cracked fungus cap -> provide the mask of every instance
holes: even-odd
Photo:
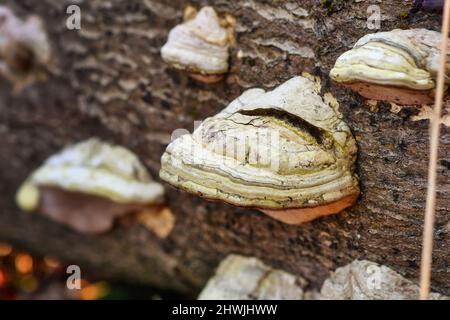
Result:
[[[15,84],[15,92],[18,92],[30,83],[36,80],[40,80],[43,76],[40,69],[51,62],[51,49],[47,35],[41,19],[35,16],[31,16],[24,20],[16,17],[12,11],[4,6],[0,6],[0,74]]]
[[[152,181],[145,168],[131,151],[119,146],[114,146],[93,138],[66,148],[61,152],[52,156],[26,180],[19,190],[16,199],[20,208],[27,211],[33,211],[37,210],[58,221],[73,227],[77,230],[87,232],[99,232],[108,230],[112,225],[114,218],[132,212],[147,210],[149,205],[157,205],[162,202],[164,190],[160,184]]]
[[[380,32],[366,35],[356,42],[353,48],[340,56],[330,72],[330,76],[334,81],[351,88],[365,97],[370,99],[390,101],[399,104],[426,104],[434,102],[435,81],[439,67],[441,33],[424,29],[417,29],[403,30],[398,29],[387,32]],[[450,72],[450,62],[448,62],[446,72]]]
[[[286,223],[297,224],[322,216],[338,212],[354,203],[359,193],[358,180],[354,172],[354,164],[357,150],[355,141],[349,128],[338,113],[322,99],[314,82],[306,78],[298,76],[289,80],[272,91],[266,92],[262,89],[251,89],[246,91],[219,114],[204,121],[193,133],[182,136],[172,142],[167,148],[161,159],[161,178],[176,187],[211,200],[220,200],[237,206],[257,208],[273,217]]]
[[[162,59],[176,68],[186,70],[196,79],[205,82],[216,82],[222,79],[222,75],[228,71],[228,49],[230,42],[232,31],[222,26],[220,20],[215,11],[212,7],[207,6],[201,9],[198,13],[194,13],[192,18],[177,26],[170,31],[167,43],[162,47],[161,51]]]

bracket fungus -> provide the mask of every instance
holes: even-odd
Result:
[[[228,59],[229,57],[228,48],[233,39],[233,29],[234,25],[233,20],[229,17],[221,21],[212,7],[207,6],[202,8],[198,13],[192,7],[188,7],[185,13],[185,21],[171,30],[167,42],[161,49],[161,55],[164,61],[178,69],[186,70],[192,78],[207,83],[214,83],[223,79],[224,75],[228,70]]]
[[[43,67],[51,61],[51,50],[47,35],[44,29],[42,20],[35,16],[29,16],[26,20],[22,20],[15,16],[11,10],[4,6],[0,6],[0,74],[14,84],[14,92],[19,92],[25,87],[35,80],[40,80],[44,78]]]
[[[164,189],[160,184],[152,181],[145,168],[131,151],[119,146],[114,146],[93,138],[66,148],[61,152],[52,156],[25,181],[17,192],[16,199],[18,206],[25,211],[38,211],[58,222],[67,225],[80,232],[87,233],[101,233],[110,229],[116,218],[132,213],[144,214],[147,221],[149,212],[154,213],[158,223],[155,228],[162,227],[163,230],[153,230],[158,235],[163,236],[167,235],[173,225],[173,217],[169,217],[168,224],[161,223],[161,219],[167,216],[167,211],[162,206]]]
[[[314,82],[306,78],[298,76],[291,79],[272,91],[266,92],[262,89],[251,89],[246,91],[219,114],[206,119],[192,134],[183,135],[170,143],[162,157],[161,178],[174,186],[210,200],[219,200],[238,206],[256,208],[274,218],[289,224],[299,224],[326,215],[337,213],[355,202],[359,194],[358,179],[354,172],[354,164],[357,150],[355,141],[349,128],[334,109],[322,99]]]
[[[302,287],[306,282],[301,278],[282,270],[272,268],[255,257],[248,257],[232,254],[222,260],[216,271],[214,276],[210,279],[198,297],[199,300],[299,300],[304,298],[304,293]]]
[[[414,283],[388,267],[368,260],[354,260],[353,262],[337,269],[331,273],[330,277],[325,280],[321,289],[320,296],[321,300],[407,300],[416,299],[419,295],[419,287]],[[450,298],[437,293],[431,293],[430,299],[435,300],[447,300]]]
[[[367,98],[392,102],[397,104],[412,105],[430,104],[434,102],[435,79],[439,68],[440,45],[441,33],[424,29],[416,29],[404,30],[396,29],[391,31],[368,34],[358,40],[352,49],[346,52],[339,57],[330,73],[330,77],[336,82],[351,88]],[[447,62],[447,72],[450,72],[450,62]]]

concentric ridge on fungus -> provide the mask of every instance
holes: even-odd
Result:
[[[161,49],[161,54],[164,61],[179,69],[187,70],[200,80],[207,82],[214,82],[220,80],[223,74],[228,71],[228,48],[230,40],[230,34],[228,29],[221,26],[221,22],[215,11],[212,7],[204,7],[192,18],[185,22],[177,26],[170,31],[167,43]]]
[[[251,89],[246,91],[219,114],[206,120],[191,134],[182,136],[172,142],[162,156],[160,178],[177,187],[212,200],[221,200],[237,206],[258,208],[277,219],[290,223],[300,223],[320,216],[339,212],[353,203],[359,194],[358,180],[354,172],[354,165],[356,154],[356,144],[349,128],[333,108],[323,101],[318,92],[315,83],[303,77],[294,77],[272,91],[266,92],[262,89]]]
[[[439,67],[440,45],[441,33],[424,29],[401,30],[397,29],[387,32],[380,32],[366,35],[356,42],[353,48],[339,57],[330,73],[330,77],[335,81],[353,89],[368,99],[384,100],[401,104],[422,104],[433,103],[435,80]],[[450,62],[447,62],[447,72],[450,72]]]

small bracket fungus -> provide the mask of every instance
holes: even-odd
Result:
[[[44,79],[44,75],[42,67],[49,63],[51,59],[51,50],[49,42],[41,20],[37,17],[33,16],[29,17],[24,21],[15,16],[11,10],[4,6],[0,6],[0,74],[10,81],[14,84],[14,92],[18,93],[25,87],[34,81]]]
[[[325,280],[320,293],[320,299],[339,300],[406,300],[417,299],[419,295],[419,287],[412,282],[388,267],[366,260],[356,260],[351,263],[334,271],[329,278]],[[433,300],[449,299],[450,298],[436,293],[432,293],[429,298]]]
[[[154,232],[158,237],[162,238],[166,238],[171,232],[174,226],[175,222],[175,218],[172,212],[169,208],[162,206],[156,206],[153,208],[149,208],[144,210],[139,213],[138,217],[138,221],[148,229]]]
[[[353,48],[339,57],[330,73],[330,77],[335,81],[356,91],[366,98],[387,101],[405,105],[414,105],[429,104],[434,102],[435,79],[439,68],[440,44],[441,35],[439,32],[422,29],[401,30],[397,29],[389,32],[382,32],[366,35],[356,42]],[[447,72],[450,71],[450,62],[447,62]]]
[[[291,224],[298,224],[326,215],[337,213],[355,202],[359,194],[358,179],[354,172],[354,164],[357,150],[355,141],[349,128],[334,109],[322,99],[315,82],[303,77],[294,77],[274,90],[266,92],[262,89],[251,89],[246,91],[219,114],[206,120],[191,134],[183,135],[170,143],[162,157],[160,177],[172,185],[210,200],[220,200],[240,207],[254,207],[278,220]]]
[[[199,296],[198,300],[300,300],[304,298],[304,293],[300,285],[303,285],[304,280],[298,278],[291,274],[281,270],[273,269],[254,257],[246,257],[238,255],[229,255],[221,262],[214,275],[209,281]]]
[[[185,13],[185,22],[177,26],[170,31],[167,43],[161,49],[161,53],[163,60],[178,69],[187,70],[192,78],[207,83],[214,83],[223,79],[223,75],[228,71],[228,48],[233,38],[233,29],[234,27],[232,19],[225,19],[221,21],[215,11],[212,7],[207,6],[203,8],[197,13],[192,7],[188,7]]]
[[[110,145],[94,138],[66,148],[62,152],[52,156],[25,181],[17,193],[16,200],[21,209],[27,211],[38,211],[58,222],[69,226],[80,232],[89,233],[99,233],[109,230],[112,226],[115,218],[131,213],[149,212],[153,207],[162,204],[164,190],[160,184],[152,181],[145,168],[134,154],[123,147]],[[168,233],[170,226],[165,228],[164,234]],[[159,214],[160,210],[154,212]]]

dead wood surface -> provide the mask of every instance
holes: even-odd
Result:
[[[21,14],[35,13],[43,18],[49,31],[56,58],[52,74],[47,82],[35,84],[18,96],[11,96],[11,86],[4,81],[0,81],[0,131],[1,135],[0,170],[0,239],[39,254],[49,254],[114,277],[194,295],[205,283],[220,260],[230,253],[255,256],[272,266],[302,276],[313,289],[319,287],[330,271],[357,258],[370,260],[384,264],[415,281],[418,277],[428,159],[428,120],[413,121],[420,111],[411,107],[395,110],[383,103],[371,109],[361,97],[331,83],[327,75],[336,58],[364,34],[372,32],[366,28],[367,8],[373,2],[379,5],[383,14],[382,30],[417,27],[440,30],[440,15],[419,13],[406,16],[414,1],[333,1],[333,8],[323,8],[320,1],[266,1],[248,0],[236,1],[214,0],[189,2],[198,6],[211,4],[221,13],[229,13],[237,19],[237,47],[231,50],[231,70],[224,82],[214,85],[202,85],[162,63],[159,51],[172,27],[181,21],[185,1],[141,0],[116,1],[96,0],[76,1],[82,9],[82,29],[76,32],[65,28],[67,0],[6,0],[6,4]],[[256,211],[240,209],[224,204],[207,202],[167,186],[167,201],[176,217],[174,230],[167,239],[161,240],[139,224],[118,225],[113,231],[101,236],[83,236],[38,215],[21,213],[14,204],[14,193],[23,179],[46,158],[64,146],[95,135],[133,150],[147,166],[154,177],[158,177],[159,161],[174,129],[181,128],[192,130],[194,122],[216,113],[247,88],[258,86],[270,89],[302,71],[307,71],[322,77],[324,92],[331,91],[340,103],[340,109],[358,141],[358,173],[361,179],[362,194],[358,203],[342,214],[325,218],[300,226],[284,225]],[[441,139],[437,214],[432,281],[433,290],[450,295],[450,228],[447,224],[450,216],[450,128],[443,126]]]

